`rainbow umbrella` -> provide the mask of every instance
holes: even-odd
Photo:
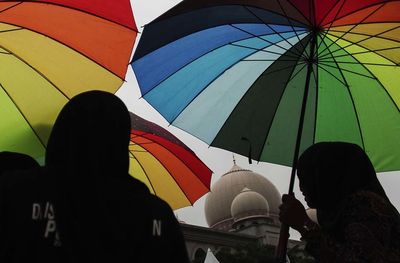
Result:
[[[46,1],[0,1],[0,133],[0,149],[25,153],[37,158],[43,156],[50,129],[59,111],[70,98],[79,93],[93,89],[103,90],[115,93],[124,80],[137,32],[129,0],[116,1],[112,0],[48,0]]]
[[[378,172],[400,170],[400,36],[400,1],[386,0],[230,0],[185,0],[146,26],[134,55],[132,63],[143,97],[171,124],[194,135],[212,146],[226,149],[259,160],[293,167],[289,191],[293,190],[297,158],[304,149],[317,142],[326,141],[342,141],[356,143],[366,151]]]
[[[145,183],[153,194],[155,194],[166,201],[173,209],[176,209],[192,205],[198,199],[209,191],[212,172],[195,154],[195,153],[176,137],[163,128],[132,113],[131,114],[131,142],[129,147],[130,153],[130,174]]]

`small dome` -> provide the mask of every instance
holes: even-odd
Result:
[[[257,216],[268,216],[269,212],[269,206],[267,200],[260,194],[251,190],[248,188],[244,188],[241,193],[236,196],[233,201],[231,205],[231,214],[235,222],[241,219]]]
[[[231,205],[236,196],[246,187],[259,194],[267,200],[269,207],[270,216],[277,218],[279,213],[279,206],[281,202],[281,195],[273,184],[266,178],[261,175],[240,167],[238,165],[234,164],[232,168],[220,178],[217,182],[212,185],[210,193],[207,195],[205,203],[205,214],[208,225],[212,227],[223,221],[232,219],[231,210]]]

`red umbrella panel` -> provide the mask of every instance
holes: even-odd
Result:
[[[151,192],[155,194],[167,202],[173,209],[177,209],[192,205],[201,197],[209,191],[212,172],[195,154],[194,152],[175,136],[163,128],[136,115],[131,112],[131,142],[129,147],[130,153],[130,174],[146,184]]]
[[[82,92],[95,89],[115,93],[123,83],[137,34],[133,13],[129,0],[44,0],[42,1],[0,1],[0,131],[2,135],[0,139],[0,149],[25,153],[36,158],[43,157],[50,130],[60,110],[70,98]]]

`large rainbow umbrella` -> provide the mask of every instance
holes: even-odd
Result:
[[[114,93],[123,84],[137,32],[129,0],[91,0],[48,0],[46,1],[0,1],[0,8],[0,150],[23,152],[37,158],[44,155],[44,149],[49,133],[49,128],[53,124],[58,113],[65,103],[76,94],[93,89],[108,91]]]
[[[153,194],[155,194],[166,201],[173,209],[176,209],[192,205],[201,197],[209,191],[212,172],[195,154],[192,150],[170,132],[158,125],[142,118],[131,112],[131,140],[129,148],[130,154],[130,174],[145,183]]]
[[[366,151],[378,172],[400,170],[400,1],[386,0],[185,0],[146,26],[136,49],[132,63],[143,97],[171,124],[194,135],[212,146],[226,149],[259,160],[293,167],[289,192],[293,189],[298,154],[314,143],[324,141],[342,141],[356,143]]]

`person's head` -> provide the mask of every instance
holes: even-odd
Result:
[[[304,152],[299,159],[297,169],[297,173],[301,190],[309,207],[328,210],[337,208],[347,196],[360,190],[369,190],[387,198],[377,178],[373,166],[366,153],[358,145],[344,142],[323,142],[312,145]]]
[[[5,172],[15,170],[24,170],[31,169],[39,167],[39,165],[31,156],[21,153],[2,151],[4,152],[0,152],[0,175],[4,173]]]
[[[72,98],[64,107],[61,111],[54,125],[48,142],[46,156],[46,166],[61,169],[65,169],[72,173],[71,176],[75,175],[78,170],[80,174],[96,176],[106,175],[111,173],[115,174],[128,173],[129,163],[129,155],[128,148],[130,136],[130,120],[129,113],[124,103],[117,97],[113,94],[101,91],[90,91],[78,95]]]

